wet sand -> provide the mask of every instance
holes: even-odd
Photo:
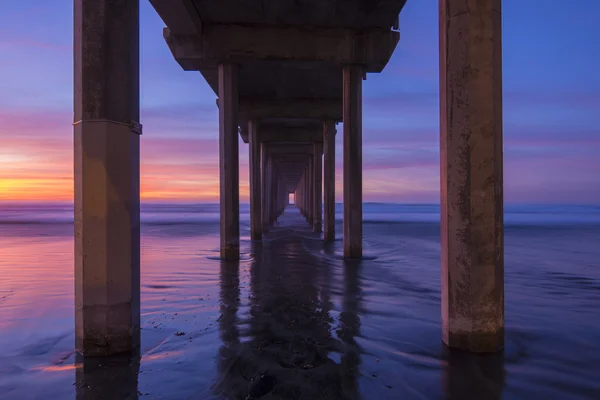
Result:
[[[2,399],[130,399],[488,399],[600,399],[600,342],[598,249],[589,244],[599,235],[596,227],[508,227],[506,235],[506,350],[498,355],[476,356],[446,350],[440,340],[439,249],[439,225],[432,223],[365,224],[366,259],[346,262],[341,257],[341,240],[326,248],[295,209],[290,207],[260,244],[243,237],[242,260],[234,264],[218,261],[218,224],[186,225],[153,225],[144,227],[142,259],[142,347],[139,355],[100,359],[81,359],[73,351],[72,227],[64,225],[5,227],[0,236],[0,266],[5,273],[0,279],[0,391]]]

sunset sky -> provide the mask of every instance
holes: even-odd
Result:
[[[533,0],[503,0],[505,197],[507,203],[600,203],[600,23],[600,0],[547,1]],[[0,200],[72,200],[72,104],[73,92],[72,29],[73,0],[21,0],[0,2]],[[436,0],[409,0],[400,17],[401,40],[392,59],[382,74],[370,75],[364,84],[363,151],[364,201],[419,202],[439,202],[438,17]],[[184,72],[172,57],[162,37],[163,24],[147,0],[141,0],[141,88],[143,133],[142,140],[142,197],[147,200],[218,201],[218,117],[214,94],[198,72]],[[247,145],[240,141],[240,201],[247,201],[248,191]],[[337,198],[341,201],[342,163],[341,134],[337,135]]]

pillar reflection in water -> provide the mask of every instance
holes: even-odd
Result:
[[[467,399],[493,400],[502,398],[502,394],[505,384],[506,375],[504,366],[505,362],[503,352],[484,354],[475,354],[455,349],[450,349],[444,345],[444,354],[445,362],[443,370],[442,383],[446,399],[450,400]]]
[[[84,357],[78,354],[76,357],[76,400],[84,400],[111,399],[111,400],[132,399],[138,399],[138,377],[140,365],[140,358],[139,351],[132,355],[119,355],[107,357]]]
[[[276,239],[252,244],[253,260],[250,273],[250,298],[249,311],[239,322],[242,334],[235,351],[221,352],[219,382],[216,387],[218,395],[227,399],[250,398],[280,398],[351,399],[358,398],[357,384],[359,351],[353,337],[358,333],[357,302],[357,279],[350,274],[345,292],[347,299],[339,324],[338,336],[343,340],[337,341],[330,333],[330,327],[335,324],[330,315],[332,304],[330,299],[331,265],[311,255],[297,231],[274,227],[271,237]],[[231,339],[233,332],[237,332],[236,319],[222,315],[221,321],[222,337]],[[221,283],[222,290],[230,293],[220,295],[221,299],[233,303],[239,295],[231,277],[228,284]],[[342,354],[340,365],[330,357],[332,352]],[[308,228],[301,235],[313,235]],[[321,243],[318,239],[310,243]],[[223,347],[229,346],[224,342]]]
[[[343,380],[344,398],[355,398],[354,394],[358,393],[358,384],[357,379],[360,374],[359,368],[360,364],[360,356],[361,350],[355,339],[360,332],[360,320],[359,315],[360,299],[359,280],[358,276],[362,263],[358,260],[347,259],[345,262],[344,286],[342,312],[339,317],[339,326],[337,330],[337,335],[343,343],[343,351],[341,361],[342,374]]]
[[[235,362],[238,358],[240,347],[240,334],[238,324],[238,312],[240,301],[239,261],[226,261],[222,260],[220,267],[220,307],[219,328],[221,343],[218,356],[218,368],[220,377],[227,376],[232,369],[236,367]],[[233,393],[234,385],[223,380],[218,380],[215,385],[214,391],[228,397],[234,398]]]

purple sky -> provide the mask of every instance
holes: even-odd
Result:
[[[568,2],[529,0],[503,0],[503,15],[505,199],[507,203],[577,203],[600,204],[600,76],[599,72],[600,58],[600,0],[573,0]],[[65,197],[71,196],[72,154],[72,0],[22,0],[12,2],[4,1],[0,8],[0,185],[0,198],[24,198],[23,193],[43,197],[50,185],[64,185]],[[400,18],[401,41],[391,61],[382,74],[370,75],[364,86],[363,130],[364,196],[365,201],[439,202],[438,0],[408,0]],[[214,94],[197,72],[184,72],[173,59],[162,37],[163,24],[147,0],[141,0],[142,55],[143,191],[145,198],[175,198],[216,200],[217,191],[217,111]],[[247,145],[240,144],[241,200],[247,199]],[[337,196],[341,201],[341,135],[337,136]]]

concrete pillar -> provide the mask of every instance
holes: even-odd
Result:
[[[299,200],[301,213],[304,217],[305,212],[304,209],[304,198],[305,194],[304,185],[304,173],[301,177],[299,187],[299,191],[300,195]]]
[[[314,186],[313,203],[313,232],[322,233],[322,164],[323,142],[314,142],[313,173]]]
[[[335,132],[335,122],[328,121],[324,123],[323,137],[324,153],[324,171],[323,175],[324,183],[324,241],[330,242],[335,240]]]
[[[308,222],[312,227],[314,219],[314,162],[314,158],[312,155],[309,160],[307,176],[308,180],[308,200],[307,204],[308,210]]]
[[[470,7],[457,0],[440,0],[440,85],[441,135],[441,203],[442,312],[443,340],[448,346],[475,352],[493,352],[502,348],[504,341],[504,284],[502,98],[501,23],[501,0],[482,0]]]
[[[79,0],[74,2],[74,217],[75,243],[74,259],[75,275],[75,334],[77,351],[85,356],[104,356],[133,351],[140,345],[140,201],[139,143],[141,131],[139,120],[139,5],[137,0]]]
[[[306,218],[306,168],[302,173],[302,180],[300,184],[300,191],[302,194],[302,216]]]
[[[268,194],[269,192],[268,205],[268,217],[269,215],[268,223],[270,227],[274,220],[275,213],[274,208],[274,199],[276,191],[276,183],[275,174],[276,172],[273,165],[273,160],[271,155],[268,161],[269,169],[268,173],[269,185]]]
[[[343,229],[344,257],[349,258],[362,258],[362,86],[363,72],[362,67],[356,65],[344,66],[343,73],[343,154],[344,158],[343,163],[343,188],[344,216]]]
[[[253,121],[249,121],[248,131],[249,151],[249,178],[250,200],[250,226],[251,240],[261,240],[262,238],[261,188],[260,145],[258,138],[257,124]]]
[[[276,175],[274,175],[273,184],[273,189],[271,201],[271,212],[272,214],[271,223],[274,223],[276,221],[278,214],[278,202],[279,198],[278,193],[279,187],[279,183],[277,175]],[[273,172],[276,174],[276,168],[273,164]]]
[[[219,142],[220,182],[220,257],[225,260],[239,260],[239,164],[238,141],[238,103],[237,66],[230,64],[220,64],[218,68],[219,112]]]
[[[268,231],[269,211],[268,213],[269,195],[269,177],[268,152],[268,148],[266,143],[261,143],[261,195],[262,205],[261,209],[262,223],[263,231]]]

